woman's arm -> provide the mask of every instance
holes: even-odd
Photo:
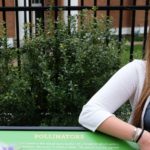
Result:
[[[133,133],[135,128],[134,126],[123,121],[114,116],[112,116],[108,118],[97,128],[97,130],[110,135],[118,138],[131,141],[132,139]]]
[[[139,79],[139,75],[137,70],[137,66],[141,62],[133,61],[122,68],[97,92],[84,106],[80,114],[79,119],[79,123],[90,130],[94,131],[97,130],[121,139],[128,140],[132,140],[134,132],[135,132],[135,128],[134,126],[119,119],[112,114],[129,99],[135,97],[137,98],[137,95],[135,96],[139,91],[139,87],[141,83]],[[149,150],[150,148],[150,136],[149,132],[145,131],[144,132],[142,136],[138,142],[141,150]],[[140,73],[145,73],[143,69]]]
[[[79,123],[90,130],[95,131],[99,125],[108,118],[111,117],[116,110],[134,95],[135,95],[138,85],[139,80],[136,68],[136,66],[138,62],[135,61],[128,64],[115,73],[101,89],[95,93],[89,101],[84,105],[79,117]]]
[[[127,140],[131,141],[132,140],[135,127],[132,125],[121,120],[114,116],[112,116],[108,118],[96,129],[99,131],[107,134],[118,138],[120,139]],[[150,148],[150,133],[146,131],[144,131],[143,134],[138,142],[140,149],[141,150],[149,150]]]

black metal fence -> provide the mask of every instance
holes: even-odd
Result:
[[[53,4],[54,5],[47,6],[43,3],[46,1],[42,0],[40,1],[40,5],[33,5],[31,0],[22,0],[23,4],[21,7],[19,4],[20,0],[14,0],[14,6],[7,6],[6,4],[6,0],[1,0],[0,13],[2,13],[2,18],[0,19],[7,23],[5,25],[6,29],[8,25],[10,22],[7,21],[7,12],[13,12],[15,15],[15,31],[16,47],[20,47],[20,35],[19,33],[21,28],[19,24],[20,20],[19,15],[20,12],[24,12],[22,17],[24,18],[24,23],[28,23],[26,22],[32,23],[33,21],[32,12],[35,12],[35,15],[42,17],[44,21],[46,19],[44,13],[47,11],[53,11],[54,17],[56,21],[60,10],[63,11],[67,12],[67,16],[70,16],[72,11],[83,11],[81,10],[86,9],[91,10],[94,6],[97,10],[93,12],[95,17],[97,16],[99,11],[101,11],[105,12],[107,16],[110,16],[112,11],[117,11],[119,15],[119,18],[115,18],[113,19],[118,19],[118,40],[121,41],[123,36],[122,30],[123,28],[123,13],[126,11],[131,11],[131,20],[132,18],[130,29],[131,27],[130,40],[130,60],[134,59],[133,58],[134,47],[135,35],[135,31],[136,15],[137,11],[143,11],[144,13],[144,19],[143,26],[144,28],[142,36],[143,36],[142,41],[142,45],[143,55],[145,50],[147,31],[148,33],[148,24],[149,18],[148,16],[150,8],[150,4],[149,0],[145,0],[144,5],[137,5],[137,0],[132,0],[132,4],[129,6],[125,6],[124,4],[124,0],[119,0],[120,5],[116,6],[112,6],[110,2],[112,1],[110,0],[106,0],[106,6],[102,6],[98,5],[98,0],[93,0],[93,5],[91,6],[86,6],[85,4],[86,0],[80,0],[78,6],[72,6],[71,3],[74,0],[68,0],[66,6],[65,5],[61,6],[59,4],[60,0],[55,0]],[[29,32],[32,37],[32,34],[33,30],[31,28]],[[44,22],[43,20],[43,24],[44,26]]]

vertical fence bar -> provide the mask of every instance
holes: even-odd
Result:
[[[69,7],[68,12],[68,33],[72,32],[71,31],[70,26],[71,26],[70,21],[71,12],[70,5],[71,7],[71,2],[72,1],[68,0],[68,9]]]
[[[32,37],[32,12],[33,11],[29,10],[29,24],[30,22],[29,33],[30,37]],[[32,4],[31,0],[29,0],[29,7],[33,6],[32,5]]]
[[[106,14],[107,18],[106,23],[108,23],[108,20],[110,16],[110,9],[109,8],[106,10]],[[108,47],[109,40],[107,34],[106,37],[106,44]],[[107,0],[107,6],[109,7],[110,5],[110,0]],[[109,33],[109,30],[106,26],[106,29]]]
[[[81,10],[81,14],[80,19],[81,27],[83,23],[83,15],[82,17],[83,13],[83,10]],[[84,6],[84,0],[81,0],[81,7]]]
[[[2,23],[5,30],[5,31],[4,33],[6,38],[7,34],[7,28],[6,15],[6,11],[4,10],[2,14],[3,16],[2,15],[3,19],[3,22]],[[2,7],[5,7],[5,0],[2,0]],[[5,47],[7,47],[7,41],[5,44]]]
[[[110,10],[108,9],[106,14],[109,18],[110,14]],[[110,6],[110,0],[107,0],[107,6]]]
[[[130,61],[134,60],[133,59],[134,45],[135,33],[134,35],[135,25],[136,11],[137,10],[132,10],[132,19],[131,32],[131,40],[130,53]],[[136,2],[138,1],[134,0],[133,1],[133,6],[136,6]]]
[[[81,0],[81,6],[84,6],[84,0]]]
[[[71,9],[70,8],[71,4],[71,0],[68,0],[68,33],[72,32],[71,31],[71,26],[70,28],[71,24],[70,19],[71,13]]]
[[[20,30],[19,23],[19,13],[16,9],[16,47],[19,48],[20,46],[20,41],[19,28]],[[21,61],[20,56],[20,52],[18,49],[17,53],[18,57],[17,55],[17,59],[19,70],[21,70]],[[18,7],[18,0],[15,0],[15,6]]]
[[[45,23],[45,17],[44,12],[46,11],[42,10],[42,27],[44,31]],[[42,7],[44,7],[44,0],[41,1]]]
[[[24,10],[24,22],[26,25],[27,21],[27,17],[26,10]],[[26,3],[26,0],[24,0],[24,5],[25,9],[27,5]]]
[[[94,6],[95,8],[93,9],[98,9],[96,8],[97,6],[97,0],[94,0]],[[98,16],[97,15],[97,10],[94,10],[94,17]]]
[[[56,71],[54,77],[56,85],[57,83],[58,85],[58,81],[59,69],[59,58],[58,43],[58,39],[55,44],[55,49],[54,54],[55,64],[54,64]],[[57,31],[57,25],[58,11],[58,0],[55,0],[54,5],[56,9],[54,9],[54,20],[55,32],[56,30],[55,34],[56,38],[58,36],[57,33],[56,29]]]
[[[122,28],[123,24],[122,26],[123,22],[123,10],[120,10],[119,19],[119,42],[121,42],[122,38]],[[120,0],[120,6],[123,6],[123,0]]]
[[[68,0],[68,9],[69,7],[68,12],[68,17],[72,16],[71,15],[71,9],[70,8],[71,4],[71,0]]]
[[[4,10],[2,14],[3,16],[2,15],[3,20],[2,25],[4,28],[4,36],[7,37],[7,28],[6,15],[6,11]],[[7,6],[5,4],[5,0],[2,0],[2,7],[3,7]],[[5,48],[7,48],[7,39],[5,43]]]
[[[27,21],[27,15],[26,12],[27,14],[26,10],[24,10],[24,22],[26,25]],[[27,34],[27,29],[25,29],[24,32],[24,37],[26,40]],[[26,0],[24,0],[24,6],[26,9],[27,3],[26,5]]]
[[[54,19],[55,29],[57,28],[57,24],[56,21],[57,23],[58,13],[58,9],[55,9],[54,12]],[[58,7],[58,0],[55,0],[55,4],[54,2],[55,7]]]
[[[4,9],[2,16],[3,14],[4,27],[6,30],[6,11]],[[5,7],[5,0],[2,0],[2,7]]]
[[[20,12],[16,11],[16,45],[18,49],[20,46],[20,41],[19,38],[20,40],[19,31],[20,27],[19,26],[19,13]],[[15,0],[15,6],[18,7],[18,0]]]
[[[143,56],[144,58],[146,45],[147,36],[147,32],[148,22],[149,10],[145,10],[145,15],[144,19],[145,17],[144,22],[144,37],[142,50]],[[148,6],[150,3],[150,1],[148,0],[145,1],[145,6]]]

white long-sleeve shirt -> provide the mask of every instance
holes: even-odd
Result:
[[[132,121],[134,109],[137,102],[138,102],[143,86],[145,77],[146,63],[145,61],[141,60],[134,60],[123,67],[113,75],[103,87],[84,105],[80,115],[79,118],[79,123],[90,130],[95,131],[100,124],[106,119],[111,116],[112,116],[115,111],[128,100],[129,100],[132,108],[132,112],[131,114],[130,121]]]

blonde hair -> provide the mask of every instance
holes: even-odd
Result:
[[[147,99],[150,94],[150,32],[147,39],[146,50],[145,58],[144,58],[146,61],[146,72],[145,79],[143,87],[139,101],[136,106],[133,119],[133,125],[138,126],[140,126],[142,111],[145,103]]]

